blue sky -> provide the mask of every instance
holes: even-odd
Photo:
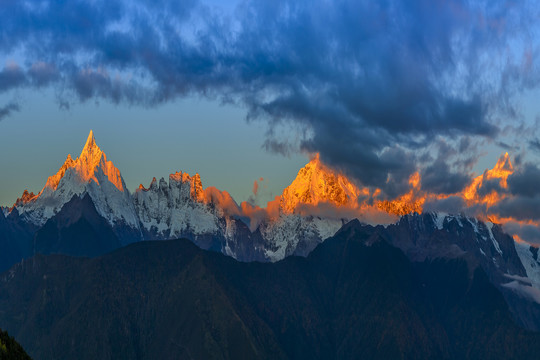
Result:
[[[476,175],[494,164],[501,153],[509,151],[515,163],[537,167],[540,145],[537,122],[540,77],[539,60],[539,1],[407,1],[249,0],[233,2],[205,1],[104,1],[5,1],[0,4],[0,148],[3,155],[0,161],[0,204],[11,204],[24,188],[39,192],[46,179],[58,169],[68,152],[77,155],[90,129],[94,129],[98,143],[120,169],[130,189],[177,170],[201,173],[204,184],[229,191],[239,202],[249,197],[255,178],[264,177],[267,190],[259,200],[261,204],[280,193],[312,153],[319,152],[322,160],[365,186],[380,187],[390,199],[407,191],[409,175],[419,170],[426,190],[449,194],[459,191]],[[531,201],[540,201],[540,195],[533,193]]]

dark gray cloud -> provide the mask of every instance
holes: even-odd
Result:
[[[524,160],[524,156],[523,152],[517,153],[514,157],[513,165],[516,167],[520,167],[522,164]]]
[[[529,142],[529,146],[533,151],[540,152],[540,141],[538,139],[534,139],[530,141]]]
[[[514,145],[511,145],[503,141],[498,141],[497,140],[496,145],[508,152],[515,152],[519,151],[519,147]]]
[[[0,121],[10,116],[13,112],[21,110],[20,109],[19,104],[11,102],[13,103],[8,103],[8,104],[2,107],[0,107]]]
[[[461,191],[471,180],[471,169],[476,162],[477,144],[471,140],[470,136],[462,136],[457,139],[449,139],[444,137],[440,137],[432,141],[434,145],[424,155],[420,157],[420,162],[425,166],[420,170],[421,177],[422,189],[430,193],[443,194],[455,194]]]
[[[489,179],[487,177],[487,170],[483,175],[482,181],[477,188],[477,193],[480,197],[484,197],[494,192],[501,194],[506,193],[506,189],[505,189],[500,185],[501,180],[497,178]]]
[[[26,81],[25,75],[22,70],[18,65],[13,64],[9,64],[3,68],[0,72],[0,92],[1,92],[23,85]]]
[[[0,73],[0,91],[26,86],[61,86],[72,92],[77,100],[104,99],[114,102],[152,106],[181,97],[196,94],[246,107],[248,119],[266,121],[269,128],[290,126],[295,134],[283,138],[269,129],[265,148],[285,154],[300,149],[320,153],[323,160],[353,176],[363,184],[383,188],[389,196],[405,191],[408,178],[419,166],[418,149],[425,149],[436,137],[495,138],[499,130],[493,118],[496,113],[512,114],[511,95],[537,85],[536,65],[527,65],[538,45],[526,36],[537,23],[538,8],[534,2],[452,1],[436,2],[425,0],[405,1],[307,0],[241,1],[232,15],[226,15],[197,1],[117,1],[113,0],[24,2],[7,0],[0,6],[0,50],[5,54],[21,51],[25,60],[18,66],[7,66]],[[463,180],[447,162],[435,162],[426,174],[429,187],[446,192],[462,187]],[[509,50],[516,52],[502,61],[493,61]],[[72,100],[68,98],[58,100],[66,108]],[[450,177],[439,185],[441,174]]]
[[[41,62],[36,62],[29,68],[27,76],[32,84],[37,87],[41,87],[46,86],[55,81],[59,79],[60,75],[58,71],[54,65]]]
[[[444,199],[427,200],[424,205],[424,211],[443,212],[453,214],[457,214],[461,213],[466,206],[465,202],[463,198],[459,196],[450,196]]]
[[[426,167],[422,173],[422,188],[428,192],[442,194],[453,194],[461,191],[470,181],[470,175],[466,173],[453,171],[447,163],[442,161],[438,161],[433,164]]]
[[[490,208],[490,211],[506,218],[513,218],[519,220],[532,220],[536,221],[540,220],[540,196],[532,197],[518,196],[514,196],[503,199],[497,203],[497,204]]]
[[[540,228],[534,225],[525,225],[515,222],[511,221],[504,224],[504,229],[507,233],[512,234],[516,234],[522,239],[526,241],[531,244],[540,245]]]
[[[481,203],[471,204],[467,204],[464,198],[458,195],[454,195],[443,199],[430,199],[428,198],[424,204],[423,210],[425,211],[442,212],[456,215],[461,214],[471,217],[480,217],[485,218],[488,214],[488,209],[486,205]]]
[[[529,163],[525,163],[520,169],[509,176],[507,181],[510,192],[515,195],[520,195],[528,197],[533,197],[540,194],[540,170],[537,165]],[[540,208],[538,208],[538,212],[540,213]]]

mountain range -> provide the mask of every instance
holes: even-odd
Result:
[[[421,212],[422,199],[413,198],[418,179],[410,178],[411,191],[395,201],[380,201],[376,205],[387,222],[373,227],[356,219],[358,198],[370,195],[343,176],[329,168],[316,156],[300,171],[294,181],[264,209],[245,203],[238,205],[226,191],[203,187],[200,176],[178,172],[129,192],[121,174],[97,144],[91,131],[81,153],[75,160],[70,155],[37,195],[26,190],[14,204],[0,210],[0,270],[5,270],[0,287],[0,326],[16,336],[30,354],[42,358],[119,358],[166,358],[189,357],[236,358],[242,353],[248,358],[311,358],[402,357],[477,358],[483,352],[497,359],[520,353],[525,358],[538,353],[536,332],[540,330],[540,261],[537,247],[515,242],[499,224],[461,215]],[[487,176],[503,180],[512,167],[507,154]],[[473,184],[465,190],[467,200],[480,196]],[[104,344],[103,335],[112,341]]]
[[[4,248],[15,247],[5,253],[0,268],[5,269],[21,259],[39,253],[57,253],[93,256],[136,241],[187,238],[202,248],[221,252],[241,261],[276,261],[293,254],[306,255],[324,239],[334,234],[344,223],[346,219],[332,219],[315,216],[303,216],[295,211],[301,204],[317,205],[320,201],[341,204],[354,201],[358,190],[342,176],[335,175],[316,158],[311,161],[279,198],[275,213],[270,215],[259,209],[260,216],[257,220],[247,218],[229,194],[214,188],[203,189],[200,176],[179,172],[169,175],[168,181],[162,178],[158,181],[154,178],[147,188],[141,184],[132,195],[127,188],[120,172],[97,145],[91,131],[81,153],[74,161],[70,154],[56,174],[48,178],[43,189],[36,196],[26,190],[11,208],[3,208],[0,226],[4,223],[9,229],[4,232]],[[93,239],[78,239],[81,229],[93,229],[84,233]],[[102,242],[101,234],[106,234],[108,241]],[[17,232],[16,242],[9,236]]]

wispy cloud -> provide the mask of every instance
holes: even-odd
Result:
[[[20,109],[19,105],[17,103],[11,102],[13,103],[8,103],[8,104],[2,107],[0,107],[0,121],[8,117],[14,112],[19,111]]]

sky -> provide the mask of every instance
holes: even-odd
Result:
[[[0,204],[11,204],[24,188],[38,192],[48,177],[56,172],[68,153],[78,155],[91,128],[99,145],[120,170],[130,189],[178,170],[201,173],[203,184],[229,191],[239,203],[250,196],[255,179],[264,178],[259,205],[279,194],[311,156],[318,152],[322,161],[363,186],[380,189],[383,196],[391,200],[410,191],[409,179],[416,171],[421,175],[423,191],[446,197],[462,192],[474,178],[495,165],[501,154],[508,152],[517,173],[506,188],[489,188],[506,194],[497,211],[528,226],[539,221],[540,193],[532,186],[540,182],[539,95],[540,5],[538,1],[442,1],[422,0],[352,1],[342,0],[208,1],[136,0],[36,1],[2,0],[0,10]]]
[[[5,154],[0,160],[0,205],[11,205],[27,189],[37,194],[44,186],[48,176],[54,175],[62,165],[69,153],[74,158],[80,154],[90,130],[93,130],[98,145],[121,172],[129,190],[133,191],[142,183],[147,188],[153,177],[167,179],[169,174],[179,171],[201,175],[203,186],[213,186],[228,191],[239,202],[252,198],[262,205],[280,193],[294,178],[298,170],[309,160],[305,155],[297,154],[286,157],[265,151],[261,146],[264,141],[264,132],[259,124],[248,124],[241,109],[234,106],[222,106],[218,102],[197,98],[180,99],[172,103],[161,105],[158,109],[152,108],[125,107],[105,102],[78,104],[67,110],[59,110],[50,89],[27,92],[19,97],[20,109],[0,124],[0,153]],[[261,183],[257,198],[252,193],[254,180]]]

